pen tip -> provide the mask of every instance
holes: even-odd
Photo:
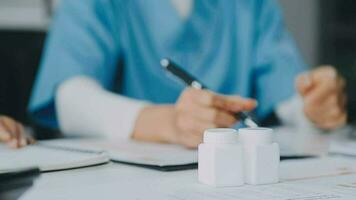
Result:
[[[160,63],[162,67],[163,67],[167,68],[169,64],[169,60],[166,58],[162,59],[161,59]]]
[[[259,127],[257,123],[255,122],[250,118],[246,118],[244,121],[247,126],[251,128],[258,128]]]

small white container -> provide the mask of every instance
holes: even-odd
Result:
[[[280,158],[279,145],[272,142],[272,138],[273,130],[268,128],[244,128],[239,130],[239,142],[243,145],[244,155],[244,165],[245,183],[255,185],[262,184],[266,184],[277,183],[279,180],[279,168]]]
[[[238,134],[236,130],[232,129],[207,129],[204,134],[204,142],[199,145],[198,172],[199,181],[204,184],[219,187],[240,186],[244,184],[243,163],[243,150],[242,146],[238,142]]]

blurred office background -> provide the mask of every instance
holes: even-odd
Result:
[[[26,109],[32,85],[38,66],[48,26],[51,21],[51,15],[60,0],[0,0],[0,109],[0,113],[9,115],[25,123],[31,123],[26,115]],[[312,66],[316,66],[320,64],[332,64],[337,66],[344,74],[356,77],[355,65],[356,67],[356,0],[279,0],[284,10],[287,25],[294,36],[308,65]]]

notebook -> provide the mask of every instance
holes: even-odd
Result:
[[[0,172],[10,171],[13,169],[34,167],[38,167],[42,172],[54,171],[77,168],[85,167],[102,164],[109,162],[109,157],[107,153],[102,151],[98,151],[79,149],[72,147],[64,146],[53,144],[49,142],[44,141],[24,148],[18,149],[10,149],[4,145],[0,145]]]
[[[51,141],[51,144],[70,148],[74,147],[78,149],[94,151],[106,151],[108,154],[112,162],[122,163],[132,165],[164,171],[171,171],[191,169],[196,168],[198,155],[196,150],[189,150],[179,145],[150,143],[128,140],[117,140],[114,142],[102,139],[63,139],[59,140],[55,140]]]

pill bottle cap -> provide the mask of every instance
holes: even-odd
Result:
[[[218,128],[216,129],[207,129],[204,133],[204,143],[225,144],[231,144],[238,143],[238,132],[234,129],[222,128]]]
[[[255,145],[266,144],[270,144],[272,143],[272,139],[273,129],[267,128],[242,128],[240,129],[239,130],[239,141],[244,145]]]

